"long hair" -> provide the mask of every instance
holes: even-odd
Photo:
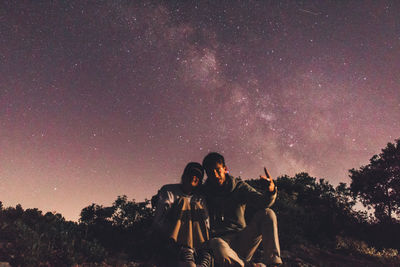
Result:
[[[204,170],[201,164],[196,162],[191,162],[186,165],[186,166],[181,177],[181,183],[183,183],[184,178],[188,175],[195,174],[199,179],[199,184],[202,184],[202,182],[204,175]]]

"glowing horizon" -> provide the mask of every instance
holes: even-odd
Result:
[[[334,2],[296,3],[285,2],[244,4],[203,2],[199,3],[157,4],[146,1],[140,3],[104,2],[93,4],[77,2],[59,3],[37,3],[33,2],[2,3],[0,30],[3,39],[0,43],[0,197],[5,207],[20,203],[24,209],[31,208],[61,213],[66,219],[77,220],[81,209],[93,203],[109,205],[120,195],[141,201],[154,195],[162,185],[179,182],[184,166],[190,161],[201,161],[210,150],[224,154],[231,175],[256,179],[266,165],[273,177],[304,171],[315,177],[324,178],[333,184],[349,181],[347,170],[364,165],[388,143],[400,137],[400,38],[397,25],[400,8],[397,2],[359,4]]]

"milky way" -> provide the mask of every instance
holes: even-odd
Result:
[[[60,212],[68,219],[78,220],[81,209],[93,202],[109,206],[121,194],[140,201],[155,194],[163,184],[178,182],[184,167],[188,161],[200,161],[210,150],[224,153],[231,174],[245,178],[257,178],[265,165],[274,177],[305,171],[318,178],[324,178],[332,183],[349,182],[348,170],[367,164],[370,157],[400,136],[400,9],[398,1],[184,1],[180,4],[169,4],[173,2],[122,1],[1,1],[0,11],[0,199],[5,206],[20,204],[25,208],[37,207],[42,210]]]

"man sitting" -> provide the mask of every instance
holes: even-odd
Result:
[[[262,240],[264,249],[265,263],[273,266],[282,264],[280,253],[276,215],[269,207],[273,205],[277,194],[277,190],[266,169],[265,170],[266,176],[260,176],[267,189],[263,195],[245,182],[233,177],[228,174],[227,167],[223,156],[214,152],[207,155],[203,161],[203,166],[208,176],[204,188],[210,217],[211,235],[209,246],[213,253],[215,258],[215,262],[224,266],[263,266],[263,264],[257,264],[249,262]],[[250,222],[247,226],[244,216],[246,205],[252,205],[258,210]]]

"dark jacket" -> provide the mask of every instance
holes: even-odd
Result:
[[[225,183],[222,187],[214,184],[207,179],[207,180],[203,188],[209,210],[211,233],[212,237],[217,237],[242,230],[246,227],[246,222],[244,217],[246,205],[254,206],[257,209],[264,209],[272,206],[276,199],[277,191],[275,187],[274,192],[267,192],[263,194],[259,192],[245,182],[238,178],[235,178],[227,174]]]

